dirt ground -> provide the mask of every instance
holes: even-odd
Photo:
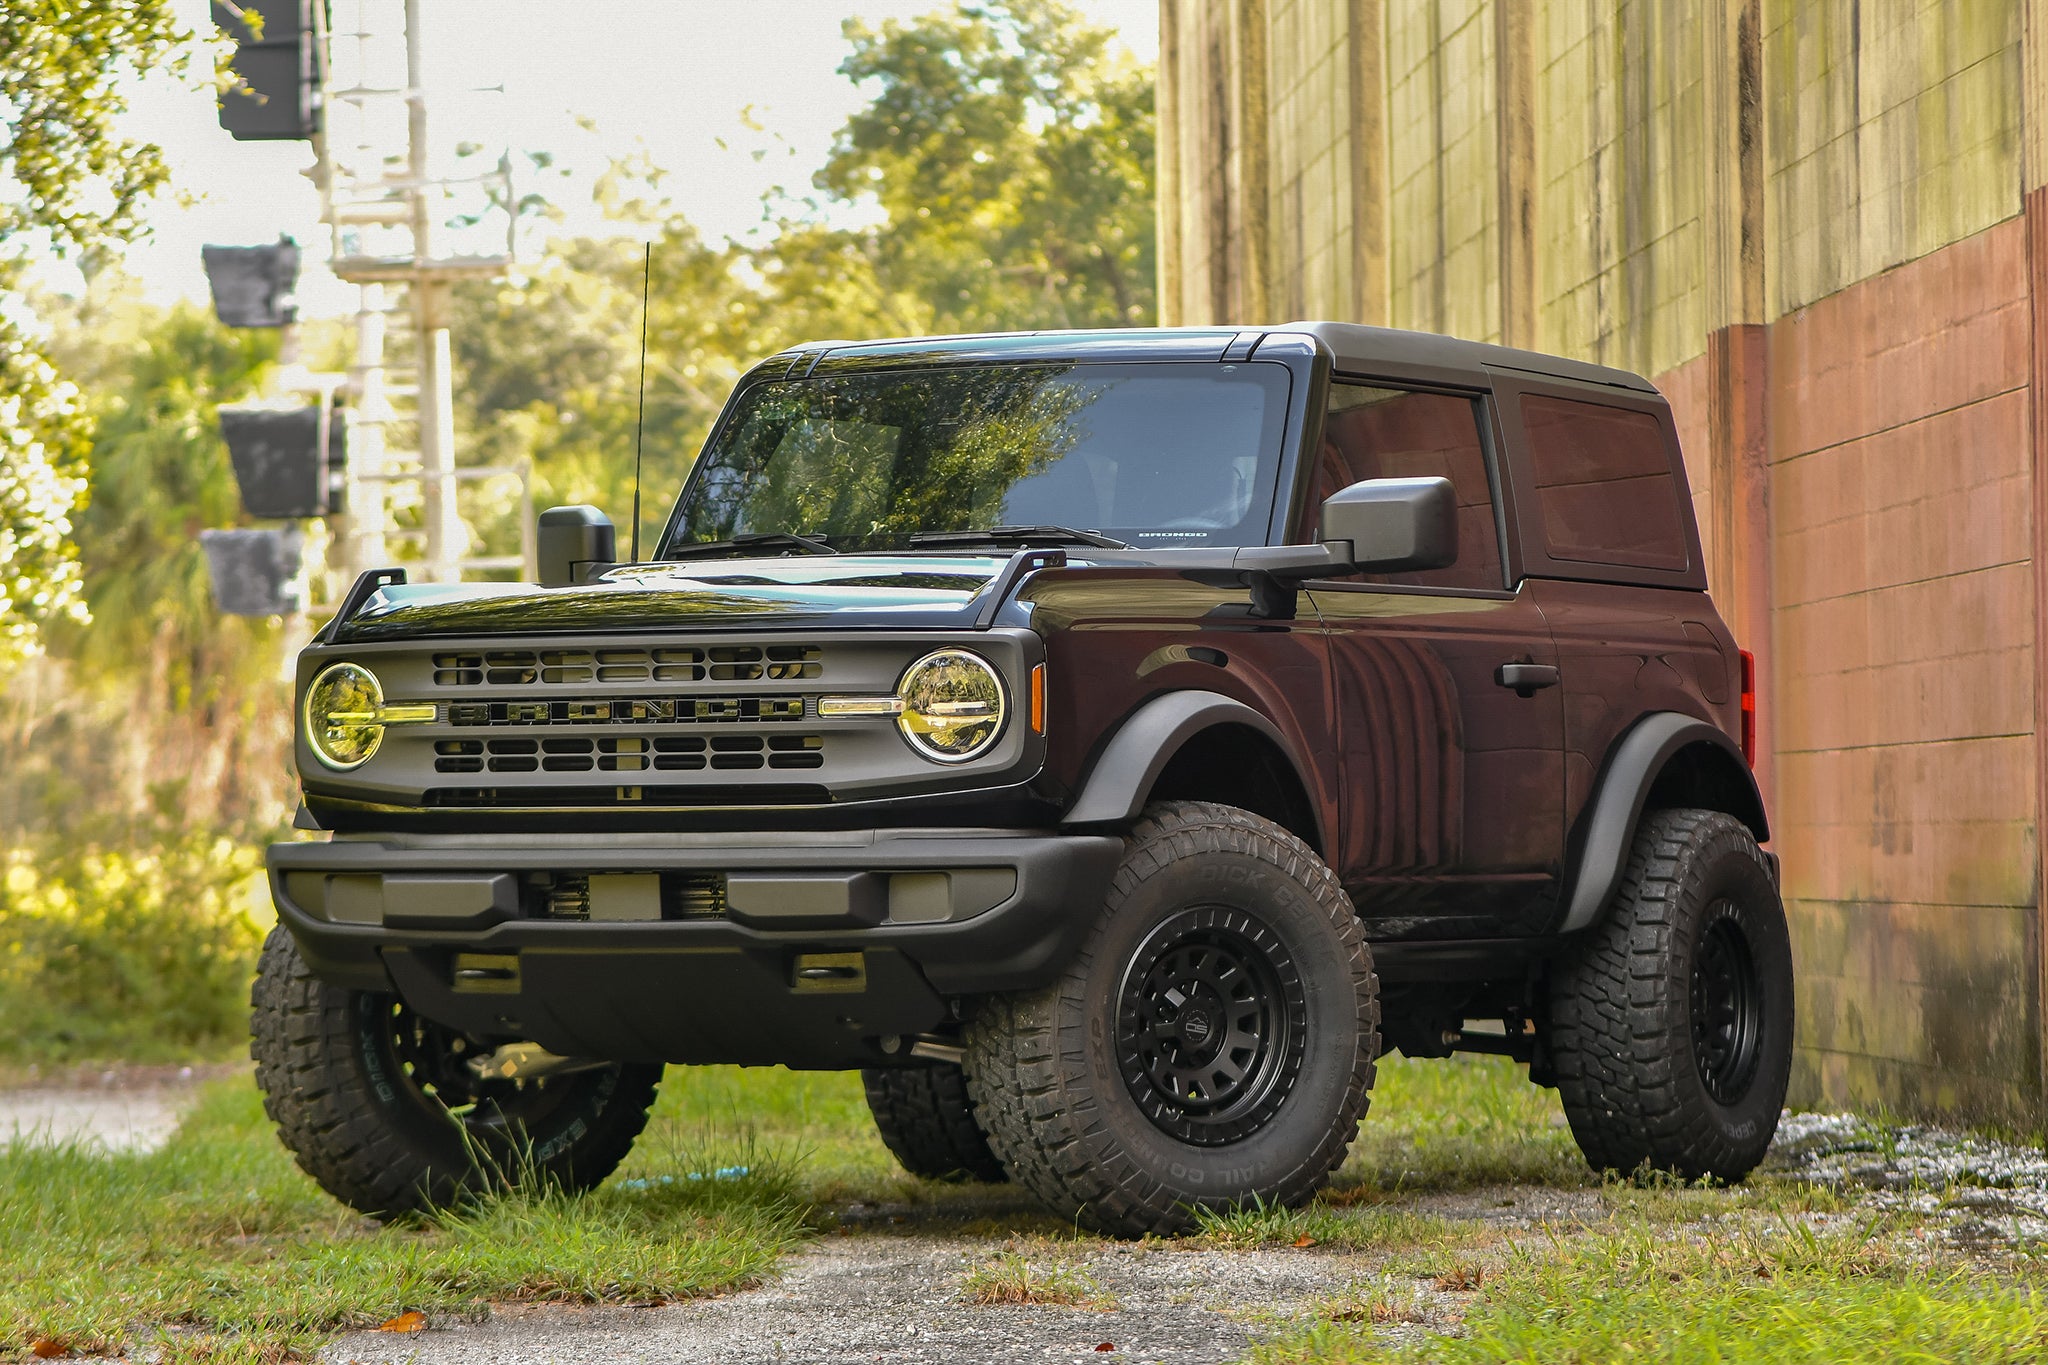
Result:
[[[500,1308],[476,1322],[433,1322],[416,1334],[359,1331],[336,1340],[322,1356],[329,1365],[563,1365],[603,1362],[621,1365],[735,1365],[783,1361],[838,1365],[1029,1365],[1108,1360],[1184,1365],[1237,1360],[1272,1323],[1345,1290],[1379,1258],[1316,1247],[1221,1249],[1172,1244],[1075,1244],[1057,1259],[1096,1289],[1092,1305],[982,1305],[960,1292],[966,1274],[1017,1247],[1015,1239],[929,1233],[896,1226],[910,1211],[857,1205],[845,1226],[790,1259],[776,1277],[756,1289],[710,1300],[645,1308],[562,1306]],[[1590,1191],[1502,1187],[1416,1199],[1416,1212],[1520,1226],[1594,1213],[1598,1198]]]

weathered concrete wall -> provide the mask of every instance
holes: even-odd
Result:
[[[2011,1121],[2030,1117],[2019,1096],[2040,1073],[2033,929],[2036,863],[2029,360],[2024,223],[2013,219],[1781,317],[1770,334],[1771,504],[1775,542],[1777,833],[1798,958],[1802,1013],[1799,1093],[1914,1111],[1942,1110]]]
[[[2040,1124],[2044,1106],[2040,829],[2048,795],[2048,692],[2033,642],[2048,618],[2048,409],[2048,171],[2048,0],[1851,2],[1844,0],[1228,0],[1162,0],[1163,96],[1186,168],[1161,199],[1164,322],[1334,316],[1533,346],[1649,373],[1671,398],[1685,445],[1714,596],[1763,669],[1761,780],[1773,805],[1802,975],[1798,1098]],[[1268,111],[1261,128],[1246,107],[1254,90]]]

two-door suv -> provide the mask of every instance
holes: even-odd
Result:
[[[575,1189],[601,1181],[630,1149],[668,1062],[860,1069],[882,1139],[913,1173],[1021,1182],[1061,1214],[1118,1234],[1176,1230],[1199,1208],[1308,1199],[1345,1157],[1381,1054],[1504,1053],[1559,1090],[1575,1136],[1595,1167],[1741,1179],[1772,1139],[1791,1065],[1792,959],[1752,758],[1753,672],[1711,602],[1671,413],[1653,386],[1626,372],[1434,336],[1319,322],[1260,329],[1170,329],[818,343],[773,356],[740,381],[644,562],[618,563],[610,523],[583,506],[541,515],[542,584],[409,584],[396,569],[366,574],[298,663],[300,827],[332,835],[270,849],[278,916],[254,992],[254,1052],[269,1111],[303,1167],[340,1200],[379,1216],[456,1198],[514,1166]]]

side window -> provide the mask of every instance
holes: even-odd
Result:
[[[1688,568],[1687,540],[1678,489],[1662,424],[1651,413],[1545,396],[1524,395],[1521,404],[1548,552],[1555,559],[1678,572]]]
[[[1374,478],[1444,476],[1452,482],[1459,502],[1459,557],[1451,566],[1436,570],[1366,576],[1367,581],[1471,589],[1499,589],[1504,586],[1500,545],[1477,400],[1462,396],[1337,382],[1332,385],[1318,468],[1304,527],[1307,540],[1315,540],[1322,501],[1352,483]]]

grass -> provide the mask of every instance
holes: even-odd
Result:
[[[1014,1187],[942,1186],[905,1177],[875,1138],[856,1076],[718,1068],[672,1069],[648,1132],[620,1175],[583,1199],[523,1190],[439,1219],[383,1228],[344,1211],[299,1173],[279,1146],[246,1079],[213,1084],[164,1150],[120,1157],[74,1147],[0,1151],[0,1358],[45,1349],[161,1354],[163,1360],[268,1362],[308,1358],[331,1333],[420,1313],[430,1322],[479,1314],[490,1301],[658,1302],[725,1292],[759,1279],[809,1236],[858,1228],[891,1235],[985,1233],[1011,1240],[965,1268],[953,1288],[968,1303],[1116,1306],[1076,1260],[1104,1245],[1049,1217]],[[1265,1337],[1250,1358],[1260,1365],[1362,1361],[1815,1361],[1863,1357],[2001,1361],[2048,1356],[2048,1305],[2034,1288],[2043,1272],[2022,1254],[1995,1262],[1942,1263],[1913,1223],[1875,1220],[1853,1195],[1769,1174],[1733,1190],[1596,1179],[1579,1159],[1551,1096],[1497,1060],[1389,1061],[1353,1155],[1324,1196],[1302,1210],[1253,1207],[1205,1217],[1187,1245],[1216,1249],[1287,1248],[1345,1257],[1350,1288],[1303,1311],[1244,1310]],[[1540,1228],[1489,1217],[1507,1199],[1552,1210]]]
[[[1104,1293],[1096,1281],[1083,1270],[1044,1258],[1034,1261],[1020,1251],[1008,1250],[974,1264],[959,1278],[959,1296],[967,1302],[982,1305],[1065,1305],[1108,1310],[1117,1306],[1114,1297]]]
[[[413,1226],[379,1227],[340,1208],[297,1170],[278,1144],[247,1081],[213,1085],[167,1147],[149,1155],[109,1155],[75,1146],[17,1149],[0,1154],[0,1353],[21,1353],[35,1346],[115,1353],[158,1347],[168,1360],[272,1360],[306,1356],[333,1330],[378,1325],[413,1310],[432,1317],[475,1313],[488,1301],[655,1302],[721,1292],[754,1281],[808,1234],[796,1176],[804,1118],[821,1110],[829,1134],[844,1106],[796,1076],[762,1087],[772,1120],[752,1132],[721,1121],[718,1086],[673,1086],[645,1140],[621,1177],[583,1199],[527,1190]],[[687,1175],[739,1167],[737,1178],[690,1180]]]

